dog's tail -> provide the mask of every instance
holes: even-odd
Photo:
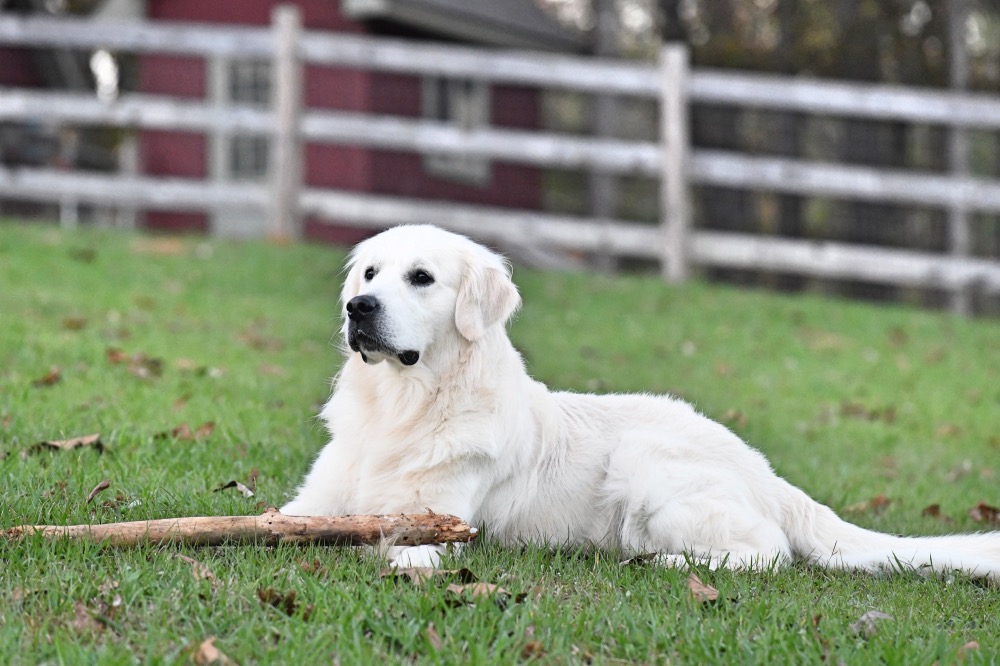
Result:
[[[928,537],[901,537],[868,530],[842,520],[829,508],[817,502],[797,488],[788,484],[785,506],[784,528],[793,552],[798,557],[828,568],[867,571],[908,569],[939,572],[962,571],[972,576],[1000,581],[1000,532]]]

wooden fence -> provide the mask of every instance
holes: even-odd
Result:
[[[374,228],[409,222],[431,222],[487,240],[522,243],[541,242],[573,250],[602,252],[659,260],[665,279],[684,281],[694,266],[756,269],[915,287],[945,288],[954,292],[959,310],[969,287],[1000,294],[1000,260],[971,257],[967,216],[973,212],[1000,213],[1000,182],[961,173],[922,173],[691,148],[688,124],[690,104],[702,102],[823,115],[943,125],[958,132],[975,127],[1000,131],[1000,97],[879,85],[865,85],[690,68],[685,46],[665,45],[657,65],[535,53],[520,53],[303,31],[297,8],[277,7],[270,29],[153,22],[93,22],[77,19],[28,18],[0,15],[0,44],[35,47],[72,48],[272,60],[277,88],[270,110],[131,93],[107,104],[92,96],[40,90],[0,89],[0,122],[32,120],[69,124],[252,134],[271,137],[270,191],[246,184],[0,166],[0,198],[53,202],[67,198],[96,205],[179,210],[207,210],[248,207],[267,211],[275,234],[296,236],[301,216],[308,215]],[[649,176],[661,179],[661,220],[659,225],[484,207],[307,187],[302,182],[302,144],[344,144],[486,158],[537,165]],[[304,64],[365,68],[376,71],[463,78],[660,100],[660,142],[625,141],[495,128],[466,130],[426,120],[301,108]],[[952,250],[946,254],[692,229],[690,185],[710,185],[813,196],[933,206],[950,211]]]

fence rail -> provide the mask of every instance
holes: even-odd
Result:
[[[544,243],[581,251],[600,250],[660,260],[665,278],[683,280],[693,265],[784,271],[819,277],[862,280],[896,285],[944,287],[960,294],[972,286],[1000,294],[1000,261],[890,249],[692,230],[688,191],[691,184],[762,190],[800,195],[924,205],[958,212],[951,223],[963,225],[967,211],[1000,212],[1000,182],[963,174],[884,169],[691,148],[687,118],[691,103],[701,102],[814,114],[942,125],[954,129],[1000,129],[1000,98],[989,95],[825,81],[689,68],[683,46],[665,46],[658,65],[442,45],[303,31],[295,8],[278,8],[271,28],[243,28],[155,22],[122,23],[0,15],[0,44],[66,49],[71,48],[271,60],[281,72],[273,106],[217,106],[201,101],[130,93],[107,105],[92,96],[51,91],[0,89],[0,122],[39,122],[264,135],[272,139],[272,189],[242,184],[0,167],[0,197],[41,201],[78,200],[96,204],[193,211],[248,207],[269,211],[278,231],[294,236],[297,216],[309,214],[375,228],[393,223],[431,221],[487,239]],[[433,154],[463,155],[543,166],[651,176],[662,180],[660,226],[308,188],[301,181],[302,144],[346,144]],[[661,136],[659,142],[625,141],[491,127],[468,130],[442,123],[406,118],[301,108],[301,79],[305,63],[419,75],[466,77],[488,82],[538,86],[658,99],[661,107]]]

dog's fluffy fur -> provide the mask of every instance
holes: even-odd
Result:
[[[872,571],[903,567],[942,571],[959,570],[1000,581],[1000,532],[938,537],[895,537],[848,524],[774,473],[765,458],[727,429],[676,398],[644,395],[592,395],[552,391],[530,378],[504,327],[521,302],[504,259],[466,238],[429,226],[396,227],[359,244],[352,254],[343,291],[345,341],[353,350],[336,380],[333,395],[322,411],[331,435],[294,499],[281,510],[292,515],[378,514],[428,511],[456,515],[507,543],[590,544],[635,553],[656,552],[664,564],[684,564],[690,558],[732,568],[768,567],[798,558],[826,567]],[[392,549],[396,564],[437,565],[441,546]]]

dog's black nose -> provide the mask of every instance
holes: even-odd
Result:
[[[358,321],[370,315],[380,308],[380,302],[372,296],[362,295],[350,299],[346,305],[346,309],[349,319],[353,321]]]

